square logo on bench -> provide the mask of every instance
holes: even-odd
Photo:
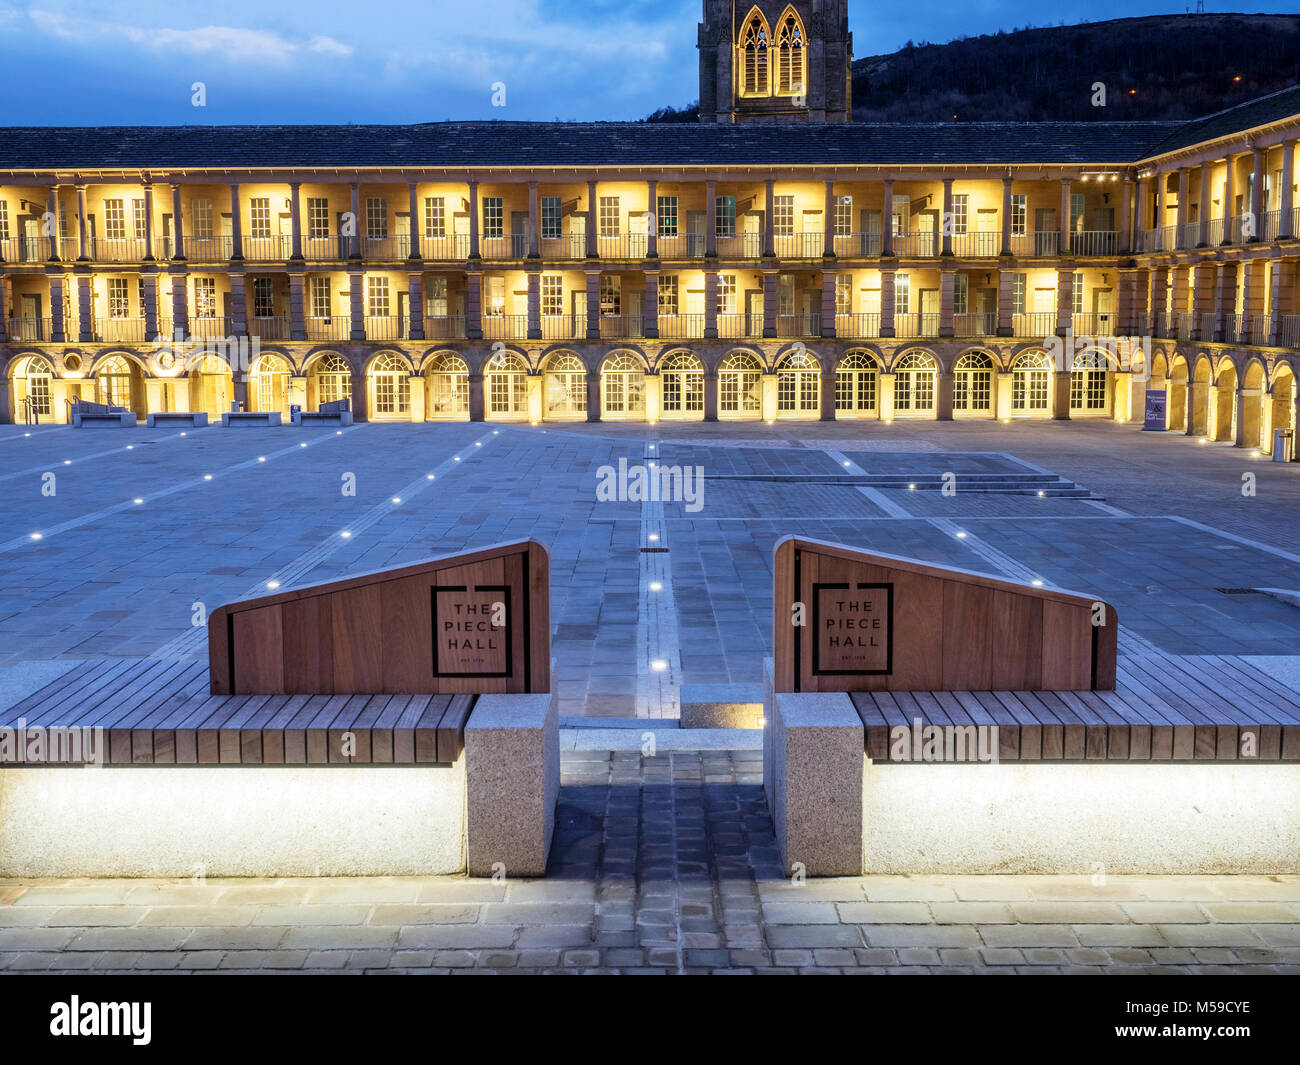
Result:
[[[433,624],[433,666],[435,675],[490,678],[509,677],[511,673],[513,608],[510,586],[444,586],[431,589]]]
[[[855,675],[887,675],[892,672],[893,650],[892,632],[894,587],[892,583],[813,583],[813,676]]]

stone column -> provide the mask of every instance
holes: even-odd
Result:
[[[482,340],[482,272],[478,269],[471,269],[466,276],[467,285],[466,308],[466,338],[472,340]]]
[[[1014,270],[1003,267],[998,270],[997,312],[996,335],[1000,337],[1010,337],[1014,335],[1013,320]]]
[[[651,178],[647,183],[647,199],[650,222],[647,243],[647,258],[652,259],[658,258],[658,232],[660,224],[657,201],[657,180]]]
[[[301,182],[290,182],[291,224],[291,260],[298,262],[303,261],[302,244],[302,235],[300,201]]]
[[[1001,237],[1001,245],[1000,256],[1012,256],[1012,232],[1011,203],[1013,179],[1008,175],[1002,179]]]
[[[470,371],[469,378],[469,417],[471,422],[481,422],[485,420],[485,401],[484,378],[482,371]]]
[[[599,422],[601,418],[600,375],[598,371],[588,371],[586,378],[587,406],[586,421],[590,423]]]
[[[893,179],[887,179],[883,182],[884,188],[883,200],[882,243],[881,257],[894,257],[892,240],[893,230]]]
[[[528,292],[527,303],[527,339],[534,340],[542,340],[542,334],[540,304],[540,269],[530,268],[527,275]]]
[[[703,380],[704,388],[704,420],[710,422],[718,422],[718,377],[716,371],[706,367]]]
[[[1253,165],[1253,171],[1250,201],[1250,208],[1253,224],[1253,232],[1249,242],[1256,242],[1261,239],[1263,227],[1263,195],[1265,150],[1257,146],[1252,149]],[[1239,426],[1242,419],[1239,416],[1238,420]]]
[[[825,180],[824,235],[824,242],[823,259],[835,259],[835,221],[836,205],[833,180]]]
[[[878,405],[880,420],[887,423],[892,422],[894,416],[895,376],[894,371],[882,371],[878,376],[879,393],[878,398]]]
[[[182,336],[186,337],[190,335],[188,324],[188,276],[183,266],[177,267],[173,266],[169,271],[172,287],[172,327],[173,337],[179,331]]]
[[[7,277],[0,276],[0,342],[5,342],[8,338],[7,326],[8,316],[8,309],[11,304],[10,281]],[[6,416],[7,408],[4,404],[0,402],[0,420]],[[0,388],[5,386],[3,375],[0,375]]]
[[[242,227],[241,206],[239,194],[240,185],[236,183],[230,183],[232,244],[231,259],[235,261],[243,261],[242,244]]]
[[[1240,264],[1239,271],[1242,281],[1242,309],[1241,334],[1243,341],[1258,346],[1265,342],[1260,337],[1256,336],[1255,317],[1263,313],[1264,299],[1264,262],[1260,260],[1248,260]]]
[[[153,205],[152,184],[146,181],[143,185],[145,226],[144,251],[143,262],[155,262],[153,238]]]
[[[1176,206],[1174,248],[1180,250],[1186,247],[1184,232],[1187,219],[1187,202],[1189,194],[1189,180],[1190,172],[1188,167],[1179,167],[1178,172],[1178,202]]]
[[[242,268],[235,268],[230,272],[229,277],[231,292],[232,315],[231,328],[232,334],[237,337],[246,335],[247,331],[246,310],[246,295],[245,274]]]
[[[1004,421],[1010,420],[1012,416],[1012,410],[1011,406],[1014,393],[1014,375],[1009,372],[997,372],[994,376],[994,395],[992,401],[995,420]]]
[[[1137,270],[1133,268],[1121,268],[1118,272],[1118,281],[1117,332],[1131,336],[1136,333],[1137,297]]]
[[[896,336],[895,325],[895,286],[896,266],[881,266],[881,303],[880,334],[881,338],[892,338]]]
[[[773,270],[763,270],[763,277],[763,327],[762,334],[765,339],[775,338],[777,334],[778,273]]]
[[[1058,368],[1053,373],[1053,395],[1052,416],[1053,420],[1070,420],[1070,409],[1071,371],[1067,369],[1063,370]],[[1067,360],[1071,356],[1067,354]]]
[[[1294,314],[1297,261],[1293,259],[1279,259],[1273,261],[1271,298],[1270,333],[1267,343],[1271,346],[1279,346],[1281,318]]]
[[[1154,195],[1152,227],[1156,232],[1156,243],[1159,250],[1166,251],[1170,250],[1166,245],[1163,232],[1167,195],[1167,179],[1165,174],[1159,172],[1155,175],[1154,186]]]
[[[80,183],[75,186],[77,197],[77,223],[78,245],[78,262],[85,262],[89,261],[87,245],[88,237],[88,229],[86,217],[86,185]]]
[[[1195,266],[1194,285],[1192,296],[1193,338],[1205,342],[1212,342],[1215,338],[1215,329],[1204,330],[1203,326],[1206,316],[1213,318],[1213,310],[1215,298],[1215,282],[1216,272],[1212,263],[1202,263]]]
[[[586,339],[600,339],[599,270],[588,270],[585,275],[586,291]]]
[[[937,376],[936,409],[936,420],[947,421],[953,420],[954,398],[954,377],[952,372],[942,370]]]
[[[408,259],[417,260],[422,259],[421,246],[421,234],[422,230],[418,192],[418,183],[414,181],[409,181],[408,187],[409,236],[410,244]]]
[[[705,291],[704,298],[705,322],[704,327],[704,339],[718,339],[717,315],[718,281],[718,272],[716,267],[709,267],[704,270]]]
[[[1221,244],[1233,244],[1233,220],[1235,216],[1235,158],[1229,153],[1225,160],[1225,185],[1223,210],[1224,222],[1224,229]]]
[[[836,421],[836,373],[833,365],[833,356],[828,354],[827,358],[832,360],[832,367],[823,366],[820,375],[820,421]]]
[[[415,423],[421,423],[427,420],[427,381],[423,373],[416,371],[410,374],[409,379],[410,409],[410,422]]]
[[[349,279],[350,316],[351,318],[350,339],[354,341],[362,341],[366,339],[364,309],[364,274],[362,270],[354,268],[348,271]]]
[[[60,274],[49,275],[49,293],[51,324],[50,340],[55,343],[65,342],[64,302],[64,276]]]
[[[597,220],[598,204],[598,182],[590,179],[587,183],[588,192],[587,199],[587,206],[585,253],[588,259],[594,259],[599,257]]]
[[[1295,229],[1293,215],[1294,193],[1294,156],[1295,140],[1287,139],[1282,146],[1282,158],[1281,195],[1280,204],[1281,214],[1278,239],[1289,239],[1295,236]]]
[[[172,258],[176,261],[184,261],[186,257],[184,251],[184,230],[181,200],[181,186],[173,181],[172,187],[173,215],[172,224],[174,248]]]
[[[940,307],[938,337],[943,338],[950,338],[955,335],[954,322],[955,270],[946,266],[941,270]]]
[[[706,247],[705,254],[706,258],[717,258],[717,220],[716,197],[716,181],[709,178],[706,182]]]
[[[152,341],[158,335],[157,276],[150,267],[150,272],[141,274],[144,291],[144,308],[145,330],[146,339]],[[4,308],[0,305],[0,315]]]
[[[821,311],[821,325],[820,334],[822,338],[835,338],[837,334],[836,323],[836,299],[837,273],[827,268],[822,274]]]
[[[762,255],[767,258],[775,256],[774,233],[775,181],[769,178],[765,184],[766,193],[765,200],[766,205],[764,221]]]
[[[528,259],[540,259],[539,227],[540,209],[539,182],[531,180],[528,184],[529,196],[529,216]]]
[[[300,271],[291,270],[288,275],[291,326],[290,339],[294,341],[306,341],[304,304],[304,274]]]
[[[424,308],[423,275],[421,271],[416,270],[408,274],[408,294],[409,336],[410,340],[424,340]]]
[[[1123,176],[1121,188],[1120,227],[1118,253],[1123,254],[1130,254],[1133,248],[1132,231],[1132,204],[1134,200],[1134,187],[1130,175],[1126,172]]]
[[[358,365],[354,364],[352,368],[352,399],[351,404],[355,421],[368,421],[368,380],[364,365]]]
[[[950,258],[953,254],[953,232],[954,222],[953,205],[953,178],[943,178],[943,216],[941,221],[942,255]]]
[[[1059,267],[1058,274],[1057,327],[1056,331],[1058,336],[1065,336],[1072,325],[1073,305],[1073,278],[1074,272],[1072,267]]]
[[[85,343],[92,341],[95,335],[92,303],[91,282],[90,274],[79,274],[75,277],[77,292],[78,342]]]
[[[49,187],[47,206],[47,213],[49,217],[49,262],[59,262],[60,256],[59,237],[60,233],[58,217],[58,187],[55,183]]]
[[[1208,163],[1202,163],[1201,167],[1200,196],[1198,210],[1198,240],[1197,247],[1207,247],[1209,242],[1209,214],[1211,198],[1210,185],[1210,175],[1211,169]]]
[[[655,339],[659,337],[658,318],[658,292],[659,274],[657,270],[646,270],[645,275],[645,293],[643,315],[643,335],[648,339]]]
[[[349,253],[348,257],[353,260],[361,260],[361,224],[359,186],[359,182],[350,182],[350,211],[354,233],[350,238]],[[471,204],[471,247],[472,253],[476,248],[475,240],[476,226],[476,183],[470,182]]]
[[[1225,315],[1233,313],[1235,306],[1236,284],[1236,263],[1216,263],[1215,267],[1216,271],[1214,297],[1215,335],[1211,339],[1217,341],[1235,342],[1236,336],[1228,337]]]

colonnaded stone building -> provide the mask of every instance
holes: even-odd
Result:
[[[1169,428],[1257,447],[1295,422],[1296,364],[1300,358],[1294,148],[1300,133],[1300,86],[1191,122],[851,124],[846,2],[736,4],[706,0],[700,32],[702,121],[697,125],[470,122],[374,126],[0,129],[0,413],[14,421],[64,422],[77,398],[148,411],[309,408],[350,396],[357,418],[375,420],[561,420],[1140,418],[1146,389],[1167,389]]]

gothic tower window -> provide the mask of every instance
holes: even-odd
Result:
[[[766,21],[758,10],[754,9],[746,21],[740,44],[740,59],[742,86],[742,96],[766,96],[770,94],[769,59],[770,34]]]
[[[778,23],[777,50],[777,77],[776,96],[800,96],[805,94],[805,55],[803,26],[793,8],[788,7]]]

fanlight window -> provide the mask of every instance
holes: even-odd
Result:
[[[688,352],[674,352],[667,357],[661,365],[661,371],[691,371],[702,372],[703,366],[698,357]]]
[[[803,350],[790,353],[781,360],[779,370],[820,370],[820,365],[816,359]]]
[[[315,365],[315,374],[317,386],[317,403],[322,404],[340,401],[351,397],[351,371],[346,361],[337,354],[331,354],[321,358]]]
[[[612,355],[602,364],[602,373],[631,372],[644,373],[643,365],[632,354],[623,352]]]
[[[428,368],[429,408],[432,417],[443,418],[467,414],[469,410],[469,381],[467,364],[457,355],[443,352],[431,361]]]
[[[693,353],[678,351],[667,356],[660,365],[660,376],[662,395],[662,409],[666,416],[682,416],[700,414],[704,411],[704,383],[702,362]]]
[[[877,379],[878,365],[869,355],[858,352],[847,355],[840,362],[836,370],[836,410],[847,414],[875,411],[877,407]]]
[[[645,378],[644,367],[636,357],[626,352],[619,352],[606,359],[601,368],[604,409],[607,415],[614,416],[645,413]]]
[[[746,96],[769,96],[769,32],[765,19],[756,9],[745,25],[741,42],[742,93]]]
[[[527,363],[517,352],[497,354],[485,364],[488,409],[491,414],[521,416],[527,413]]]
[[[991,409],[994,361],[986,352],[972,352],[960,357],[954,368],[954,411],[986,411]]]
[[[572,353],[562,352],[554,355],[548,360],[545,371],[545,393],[546,411],[549,416],[564,417],[573,417],[586,413],[587,406],[586,369],[581,360]]]
[[[578,356],[568,353],[560,353],[551,357],[547,362],[546,373],[550,374],[557,373],[585,373],[585,368]]]
[[[1044,352],[1025,352],[1018,357],[1013,367],[1012,410],[1021,412],[1046,411],[1050,405],[1050,379],[1051,361]]]
[[[380,353],[371,365],[371,375],[373,380],[374,414],[381,416],[398,416],[410,414],[410,380],[408,368],[401,358],[391,353]]]
[[[720,372],[731,371],[753,371],[762,373],[762,365],[755,355],[744,352],[735,352],[725,357],[719,368]]]

